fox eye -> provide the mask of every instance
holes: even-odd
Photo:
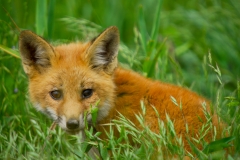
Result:
[[[59,90],[54,90],[50,92],[50,96],[55,100],[59,100],[62,96],[62,92]]]
[[[92,96],[93,92],[93,90],[91,89],[86,89],[82,91],[82,97],[84,98],[88,98]]]

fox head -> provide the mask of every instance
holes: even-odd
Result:
[[[73,43],[57,46],[53,46],[37,35],[30,31],[23,31],[20,33],[19,48],[21,55],[22,62],[25,73],[28,75],[29,81],[29,90],[30,98],[36,108],[40,111],[50,116],[55,121],[65,130],[71,133],[76,133],[85,128],[84,117],[84,113],[89,111],[91,106],[94,106],[98,101],[98,111],[97,122],[107,116],[113,104],[115,86],[113,82],[113,77],[114,71],[117,66],[117,59],[119,40],[119,33],[117,28],[113,26],[107,29],[91,41],[86,43]],[[92,120],[91,114],[87,114],[86,118],[88,123],[91,124]]]

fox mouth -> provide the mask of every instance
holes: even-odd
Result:
[[[87,126],[92,126],[91,119],[90,115],[89,117],[88,115],[87,122],[86,124],[84,121],[83,115],[79,115],[81,116],[77,119],[69,119],[67,120],[65,116],[52,116],[51,115],[52,119],[56,119],[54,120],[58,125],[59,127],[67,133],[73,135],[79,134],[80,132],[84,130],[86,126],[85,126],[87,123]],[[50,113],[49,111],[48,113]]]
[[[69,134],[74,135],[78,134],[82,131],[79,127],[78,129],[72,129],[74,130],[66,129],[65,131]]]
[[[65,118],[59,117],[57,117],[59,118],[55,121],[61,129],[68,133],[68,134],[75,135],[81,132],[81,131],[85,128],[81,127],[81,125],[73,127],[74,128],[69,128],[67,127]]]

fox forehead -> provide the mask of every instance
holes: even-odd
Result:
[[[87,65],[87,63],[85,59],[86,53],[90,45],[90,43],[71,43],[69,44],[65,44],[54,47],[54,50],[56,58],[50,59],[52,60],[51,65],[52,63],[52,67],[63,68],[69,69],[70,68],[74,68],[74,66],[82,66],[82,67]]]
[[[31,79],[30,83],[30,87],[36,84],[36,86],[40,84],[50,90],[59,89],[64,89],[70,91],[75,91],[80,89],[93,88],[100,85],[100,81],[105,84],[105,82],[108,83],[111,81],[111,76],[102,71],[97,72],[93,70],[89,64],[88,60],[86,57],[88,50],[92,43],[93,42],[84,43],[78,42],[80,43],[75,43],[65,44],[53,47],[54,49],[54,57],[51,57],[50,62],[51,60],[51,66],[47,70],[47,71],[41,74],[35,74]]]
[[[95,76],[95,75],[91,70],[88,65],[84,57],[89,46],[88,42],[84,44],[80,43],[70,43],[72,44],[67,44],[61,45],[54,47],[54,59],[53,57],[49,60],[51,60],[51,67],[48,68],[47,71],[42,74],[37,74],[34,79],[39,79],[47,81],[48,86],[53,88],[54,87],[72,87],[70,86],[79,87],[84,87],[92,83]]]
[[[98,76],[95,76],[97,75],[91,72],[93,71],[85,69],[88,67],[75,66],[71,66],[73,67],[65,68],[60,67],[56,68],[50,68],[49,71],[42,75],[43,76],[37,77],[40,79],[44,79],[48,85],[51,89],[57,88],[59,89],[64,88],[70,90],[77,89],[75,88],[81,89],[92,88],[98,78]]]

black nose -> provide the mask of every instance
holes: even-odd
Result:
[[[75,119],[71,119],[67,121],[67,128],[73,130],[73,129],[77,129],[79,126],[79,121]]]

